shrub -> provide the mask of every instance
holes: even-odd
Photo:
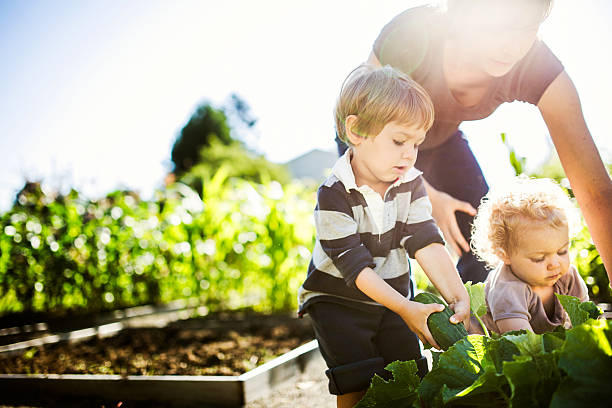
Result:
[[[281,186],[277,181],[262,185],[236,178],[227,179],[223,166],[203,187],[204,200],[186,185],[177,183],[162,191],[158,191],[155,199],[146,202],[130,191],[116,191],[99,200],[87,200],[74,190],[66,195],[48,194],[36,183],[30,183],[20,192],[13,208],[0,216],[0,314],[21,311],[81,311],[92,312],[193,297],[212,309],[252,306],[261,310],[285,310],[296,308],[296,291],[306,272],[314,237],[314,228],[310,219],[314,203],[314,191],[296,183]]]

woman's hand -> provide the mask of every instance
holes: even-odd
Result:
[[[469,244],[462,234],[458,225],[455,211],[461,211],[473,216],[476,214],[476,210],[470,203],[456,199],[448,194],[435,189],[426,183],[426,189],[430,200],[432,204],[432,215],[438,226],[441,230],[445,239],[457,256],[461,256],[462,252],[469,252],[470,248]]]
[[[423,343],[428,344],[439,350],[442,348],[435,342],[427,325],[427,319],[431,313],[444,311],[444,306],[440,304],[424,304],[417,302],[410,301],[407,299],[398,311],[398,313],[413,333],[415,333]]]

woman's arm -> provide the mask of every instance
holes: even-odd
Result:
[[[502,334],[509,331],[526,330],[533,331],[533,330],[528,321],[528,320],[520,318],[508,318],[504,319],[500,319],[495,322],[499,329]]]
[[[573,191],[583,214],[596,247],[602,259],[610,281],[612,281],[612,223],[612,182],[586,124],[584,119],[578,94],[570,78],[564,71],[551,83],[540,99],[538,105]]]

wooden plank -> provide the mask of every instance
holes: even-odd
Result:
[[[176,310],[168,308],[168,311],[162,310],[155,312],[147,313],[147,309],[131,312],[132,316],[122,318],[120,321],[104,324],[98,326],[66,332],[43,335],[43,336],[32,339],[5,345],[0,345],[0,354],[15,354],[31,347],[35,347],[47,344],[53,344],[62,341],[75,342],[88,340],[96,336],[102,338],[112,336],[118,333],[124,329],[136,327],[164,327],[169,323],[174,321],[186,319],[193,315],[197,308],[186,308]]]
[[[100,326],[68,332],[55,334],[44,335],[44,336],[16,343],[0,346],[0,354],[4,354],[8,355],[20,352],[27,348],[41,346],[47,344],[53,344],[61,341],[74,342],[87,340],[94,337],[105,337],[113,335],[123,330],[124,326],[121,322],[117,322]]]
[[[158,376],[84,375],[80,374],[62,375],[42,375],[0,374],[0,402],[17,401],[29,402],[40,401],[51,398],[60,399],[64,397],[132,401],[153,401],[179,407],[191,406],[240,407],[249,402],[269,394],[275,387],[296,376],[315,360],[321,358],[317,341],[313,340],[258,367],[240,376],[180,376],[176,375]]]
[[[170,406],[184,407],[188,406],[207,407],[242,407],[245,403],[266,395],[275,387],[302,372],[314,359],[321,358],[316,339],[258,367],[240,376],[145,376],[89,375],[76,374],[66,375],[38,375],[0,374],[0,402],[20,401],[25,403],[66,398],[79,398],[122,401],[153,401]],[[155,310],[149,307],[130,310],[123,315],[118,322],[108,323],[89,328],[61,333],[48,334],[41,337],[0,347],[0,353],[5,355],[22,352],[26,348],[65,341],[72,342],[85,340],[95,336],[102,337],[113,335],[126,328],[150,323],[149,318],[162,320],[164,325],[170,321],[184,319],[183,313],[193,313],[194,308],[184,307],[192,305],[175,304],[165,310]],[[183,306],[180,310],[174,309]]]
[[[45,399],[78,398],[101,399],[123,401],[148,401],[167,404],[169,406],[194,406],[206,404],[221,407],[239,407],[244,405],[244,396],[242,390],[242,382],[235,376],[228,377],[216,376],[131,376],[123,377],[116,375],[9,375],[0,375],[0,401],[44,401]]]
[[[244,374],[239,377],[244,383],[243,393],[245,403],[247,403],[267,395],[276,387],[303,372],[307,366],[317,358],[322,358],[319,351],[317,341],[313,340],[287,353]]]

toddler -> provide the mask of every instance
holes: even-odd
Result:
[[[565,192],[551,179],[536,179],[518,178],[502,191],[491,191],[484,198],[474,221],[472,247],[476,255],[494,268],[485,281],[485,292],[488,311],[483,320],[488,329],[500,333],[514,330],[527,329],[539,334],[554,330],[559,324],[569,328],[569,318],[554,293],[578,297],[582,301],[588,300],[587,287],[575,267],[571,265],[569,256],[570,230],[575,223],[576,211]],[[472,324],[472,330],[476,330],[476,325]]]

